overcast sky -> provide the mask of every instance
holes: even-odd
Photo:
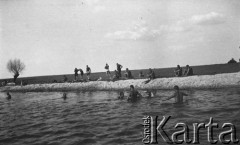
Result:
[[[225,63],[233,57],[237,60],[240,58],[240,0],[0,0],[0,7],[0,78],[13,77],[6,69],[6,64],[9,59],[19,58],[25,63],[26,68],[21,77],[30,76],[67,74],[72,73],[75,67],[85,69],[88,64],[94,72],[106,71],[104,69],[106,62],[110,65],[110,70],[115,70],[117,62],[130,69],[151,68],[174,67],[178,64],[185,66],[186,64],[195,65]]]

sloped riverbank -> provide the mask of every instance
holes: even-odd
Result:
[[[25,92],[31,92],[58,91],[82,91],[105,90],[124,90],[129,89],[129,85],[133,85],[138,89],[172,89],[174,85],[178,85],[181,88],[219,88],[226,87],[239,86],[240,84],[240,74],[239,72],[237,73],[231,73],[211,75],[194,76],[184,77],[162,78],[158,78],[149,82],[149,83],[145,84],[146,79],[141,79],[121,80],[113,82],[103,81],[98,81],[71,83],[63,83],[41,84],[34,84],[23,86],[6,86],[1,88],[1,91]]]

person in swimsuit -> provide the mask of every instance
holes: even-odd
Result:
[[[119,99],[121,99],[119,100],[124,99],[124,92],[120,91],[122,92],[119,92],[118,100]]]
[[[83,77],[84,73],[82,69],[80,67],[79,71],[80,71],[81,80],[83,80]]]
[[[142,95],[136,90],[135,90],[133,85],[130,85],[130,89],[129,98],[128,96],[127,101],[136,101],[142,97]]]
[[[173,98],[175,98],[175,103],[178,104],[182,104],[183,102],[183,96],[188,96],[188,95],[180,91],[179,87],[176,85],[175,84],[174,89],[175,93],[171,96],[164,100],[163,101],[169,100]]]
[[[121,77],[121,73],[122,65],[121,65],[117,63],[116,66],[117,64],[117,70],[119,74],[119,77]]]
[[[11,99],[11,96],[9,92],[6,93],[7,95],[6,99],[9,100]]]
[[[76,82],[78,78],[78,69],[76,67],[74,70],[75,75],[74,73],[75,79]]]
[[[86,69],[87,79],[90,80],[90,78],[91,70],[89,66],[87,64]]]
[[[109,65],[106,63],[105,67],[106,71],[106,75],[111,79],[111,74],[109,70]]]
[[[132,75],[131,71],[127,68],[126,69],[125,76],[128,80],[129,79],[133,78]]]
[[[62,96],[62,97],[65,101],[67,98],[67,94],[64,92]]]

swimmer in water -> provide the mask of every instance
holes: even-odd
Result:
[[[130,91],[129,96],[127,100],[130,101],[136,101],[136,100],[141,98],[143,96],[136,90],[135,90],[133,85],[130,85]]]
[[[64,92],[62,97],[65,101],[67,98],[67,94],[65,93]]]
[[[118,99],[123,99],[124,97],[124,92],[121,91],[119,94]]]
[[[156,91],[152,91],[154,92],[148,90],[144,92],[147,94],[147,98],[150,98],[155,96],[156,95]]]
[[[183,96],[188,96],[188,95],[180,91],[179,87],[176,85],[175,84],[174,89],[175,93],[171,96],[164,100],[162,101],[170,100],[171,98],[175,98],[175,103],[178,104],[182,104],[183,102]]]
[[[9,92],[7,92],[7,98],[5,99],[10,100],[11,98],[11,96]]]

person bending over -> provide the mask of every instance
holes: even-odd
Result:
[[[79,69],[80,73],[81,80],[83,80],[83,77],[84,73],[82,69],[81,68]]]
[[[117,70],[119,74],[119,77],[121,77],[121,70],[123,66],[122,65],[117,63],[116,66],[117,64]]]

